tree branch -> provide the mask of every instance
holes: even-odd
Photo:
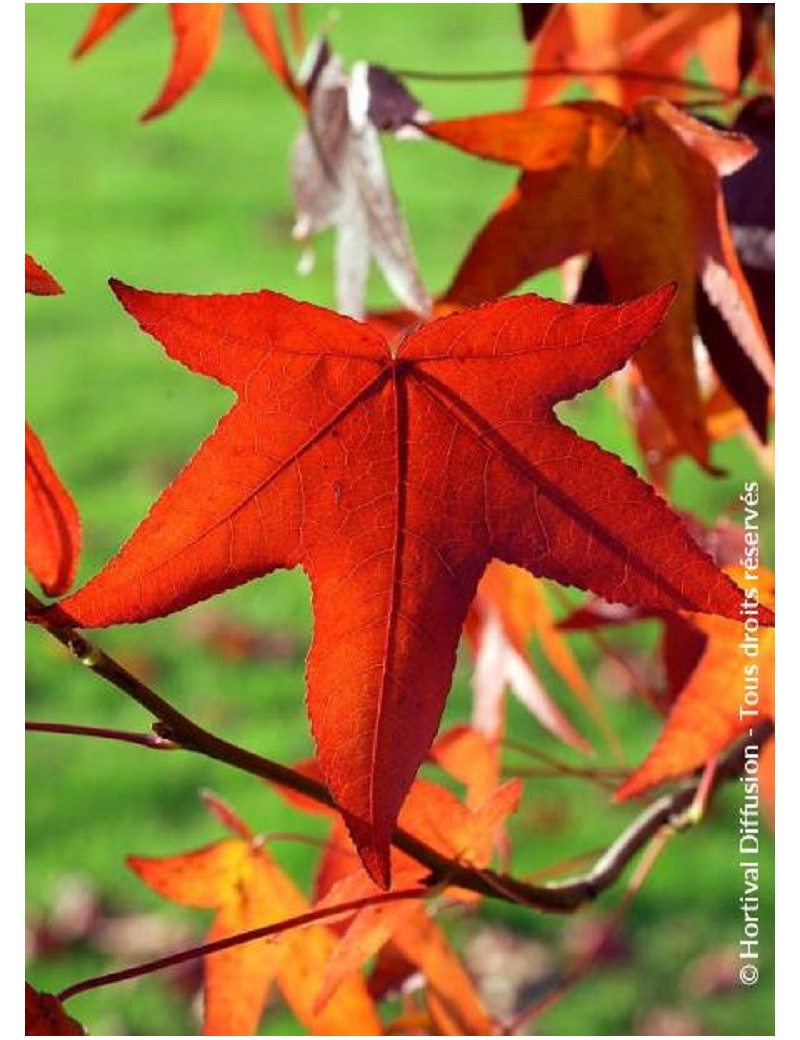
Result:
[[[426,883],[431,887],[445,883],[491,898],[517,903],[546,912],[573,912],[613,885],[633,858],[663,826],[677,820],[693,802],[701,780],[699,776],[683,783],[677,790],[658,799],[641,813],[584,876],[537,886],[491,870],[483,870],[446,857],[410,833],[398,828],[393,837],[393,845],[431,871]],[[278,763],[219,738],[195,723],[72,627],[61,627],[46,623],[41,615],[46,606],[26,589],[26,617],[48,631],[84,665],[136,701],[158,720],[156,728],[158,736],[184,749],[201,754],[288,789],[330,808],[337,807],[325,785]],[[720,759],[709,797],[721,782],[741,775],[744,744],[762,744],[773,732],[772,722],[764,722],[754,729],[754,735],[733,745]]]

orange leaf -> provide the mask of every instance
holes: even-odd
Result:
[[[346,980],[369,958],[390,941],[407,961],[417,966],[427,979],[430,1010],[447,1034],[490,1035],[492,1026],[462,966],[443,935],[418,900],[368,907],[357,912],[344,930],[339,945],[326,970],[316,1005],[323,1006]],[[480,867],[489,863],[493,836],[509,814],[517,809],[522,788],[515,780],[498,789],[474,812],[459,802],[451,792],[420,779],[413,786],[400,815],[399,825],[450,859]],[[335,863],[329,860],[323,895],[317,907],[333,906],[375,894],[380,890],[362,870],[355,871],[340,857]],[[419,884],[427,875],[426,869],[395,849],[393,856],[393,890],[398,890]],[[345,837],[340,828],[333,830],[340,849]],[[467,894],[448,888],[449,896],[461,899]]]
[[[466,806],[448,789],[419,778],[414,783],[400,813],[398,825],[446,858],[481,868],[488,865],[491,857],[493,839],[510,815],[516,811],[522,792],[521,783],[515,779],[499,787],[495,779],[490,788],[472,788],[472,799]],[[341,821],[337,819],[318,867],[315,888],[318,898],[326,897],[334,885],[358,872],[353,845]],[[399,849],[392,848],[393,889],[401,888],[414,881],[424,880],[428,870]],[[471,899],[473,894],[451,892],[454,898]],[[402,885],[396,880],[399,871],[405,879]],[[297,805],[293,795],[289,800]]]
[[[499,742],[490,740],[483,732],[468,726],[460,725],[451,728],[439,736],[431,747],[430,758],[454,778],[466,786],[466,805],[473,810],[488,798],[498,786],[501,767]]]
[[[324,1009],[315,1010],[309,979],[320,978],[336,944],[334,934],[320,924],[284,933],[279,938],[247,943],[213,954],[204,960],[204,1035],[252,1035],[257,1028],[272,981],[276,981],[287,1002],[300,1021],[315,1033],[338,1035],[373,1035],[381,1033],[380,1023],[362,978],[351,977]],[[129,858],[129,864],[150,888],[178,904],[217,910],[208,938],[209,942],[306,913],[308,901],[258,842],[231,839],[179,856],[162,859]]]
[[[326,970],[316,1005],[324,1006],[347,978],[351,978],[364,962],[388,943],[409,963],[416,966],[425,978],[428,1003],[434,1021],[443,1035],[493,1035],[493,1024],[461,962],[442,931],[418,902],[411,901],[367,908],[357,914],[342,938]],[[348,878],[332,890],[324,905],[367,896],[378,890],[363,873],[360,879]]]
[[[551,101],[574,83],[576,77],[569,69],[584,71],[614,70],[609,76],[587,76],[585,82],[592,94],[599,99],[628,108],[643,97],[657,94],[674,101],[710,96],[680,79],[685,78],[690,57],[700,58],[712,85],[724,91],[738,87],[738,53],[741,4],[561,3],[553,8],[533,43],[531,71],[565,69],[563,76],[530,77],[526,93],[526,106],[531,108]]]
[[[73,58],[77,59],[87,52],[106,35],[127,15],[138,5],[131,3],[103,3],[98,5],[86,30],[73,51]]]
[[[290,67],[271,8],[271,4],[240,3],[235,5],[248,32],[277,78],[296,98],[305,107],[307,103],[306,92],[296,81]],[[296,42],[301,31],[297,13],[300,5],[286,5],[290,13],[290,29]]]
[[[526,571],[495,560],[487,568],[478,587],[477,595],[468,615],[465,631],[475,656],[473,725],[491,739],[500,739],[504,731],[503,693],[507,685],[520,702],[527,707],[543,726],[564,742],[584,752],[591,752],[591,746],[577,731],[549,695],[534,668],[527,648],[534,633],[540,640],[546,656],[568,685],[590,710],[597,712],[597,706],[587,682],[563,638],[556,629],[541,584]]]
[[[751,291],[738,261],[724,207],[719,178],[736,170],[755,154],[755,147],[742,135],[723,133],[698,122],[658,98],[638,102],[632,117],[605,104],[588,102],[429,124],[425,129],[431,136],[478,156],[519,166],[523,172],[517,185],[473,243],[445,298],[453,306],[470,306],[513,289],[529,277],[584,252],[596,255],[612,298],[625,300],[671,278],[680,290],[665,322],[635,360],[657,407],[671,425],[681,449],[708,467],[708,433],[693,348],[696,283],[699,279],[709,299],[729,325],[739,347],[771,386],[774,381],[774,362]]]
[[[756,581],[757,572],[730,567],[730,572],[742,586],[743,617],[737,622],[716,618],[694,616],[691,623],[707,637],[705,650],[672,708],[658,740],[642,764],[617,791],[616,800],[622,800],[634,796],[655,785],[690,773],[720,752],[740,735],[746,734],[763,718],[774,719],[774,630],[757,626],[757,604],[774,605],[774,576],[763,568]],[[746,624],[757,637],[748,638]]]
[[[170,71],[158,97],[142,116],[142,121],[147,121],[167,111],[188,92],[207,69],[216,51],[224,8],[222,3],[180,4],[169,4],[174,40],[174,49]]]
[[[462,804],[452,792],[428,781],[418,779],[412,787],[400,813],[398,824],[449,859],[481,868],[488,865],[491,855],[493,836],[509,815],[517,810],[523,788],[519,780],[512,780],[496,789],[479,805],[473,810]]]
[[[357,912],[344,928],[335,952],[326,965],[315,1000],[315,1009],[324,1008],[346,979],[354,977],[369,958],[377,953],[407,921],[426,914],[419,901],[410,899],[394,903],[372,906]],[[338,879],[316,905],[317,909],[332,907],[351,901],[376,895],[381,891],[363,870]],[[406,871],[396,871],[392,888],[398,890],[416,885],[425,870],[411,868]]]
[[[382,337],[365,325],[274,293],[198,296],[153,293],[113,283],[124,305],[176,360],[237,390],[238,402],[156,504],[117,558],[52,614],[82,627],[98,627],[162,616],[278,568],[304,565],[314,592],[315,634],[307,665],[309,709],[322,773],[373,878],[388,884],[390,838],[406,793],[435,736],[448,692],[463,622],[483,571],[492,556],[625,602],[738,616],[739,590],[692,541],[679,518],[625,465],[554,419],[552,404],[594,384],[621,365],[662,320],[674,292],[668,286],[641,300],[615,307],[573,307],[527,295],[434,321],[407,338],[395,357]]]
[[[427,981],[427,1002],[434,1023],[441,1035],[466,1036],[470,1035],[487,1036],[495,1034],[495,1027],[468,974],[442,931],[428,915],[420,913],[395,933],[393,943],[403,956],[415,963]]]

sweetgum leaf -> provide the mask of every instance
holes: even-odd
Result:
[[[94,579],[52,611],[50,619],[93,628],[160,617],[281,567],[303,566],[311,580],[315,628],[307,665],[307,701],[321,770],[370,874],[388,885],[390,840],[402,802],[436,734],[449,689],[459,636],[480,578],[492,556],[620,602],[738,617],[739,589],[693,541],[679,517],[627,465],[558,422],[553,404],[593,385],[624,363],[662,321],[675,291],[670,285],[626,305],[581,308],[524,295],[431,322],[405,339],[395,356],[381,334],[360,323],[271,292],[202,296],[155,293],[112,283],[123,305],[174,359],[233,388],[239,399],[118,554]]]

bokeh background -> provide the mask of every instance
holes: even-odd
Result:
[[[91,4],[27,4],[27,249],[64,284],[64,297],[27,299],[27,413],[82,510],[85,539],[79,582],[93,574],[119,546],[229,404],[227,391],[172,364],[122,311],[105,284],[110,275],[149,289],[198,292],[273,289],[332,306],[331,240],[321,241],[316,269],[308,278],[298,274],[286,160],[300,117],[229,10],[213,67],[176,109],[147,126],[136,123],[164,79],[170,51],[165,5],[145,4],[77,65],[69,57],[92,12]],[[80,978],[201,940],[209,916],[163,904],[124,867],[126,854],[168,855],[213,841],[222,834],[197,797],[207,787],[229,800],[256,829],[322,834],[322,823],[300,816],[257,780],[181,752],[159,755],[134,747],[32,733],[27,740],[27,897],[30,981],[51,993]],[[735,946],[741,935],[735,792],[727,791],[699,829],[673,839],[633,906],[618,942],[588,978],[537,1022],[537,1032],[553,1035],[685,1033],[773,1034],[771,839],[762,847],[762,981],[749,991],[735,983]],[[277,574],[169,619],[101,634],[100,642],[186,712],[221,734],[287,764],[311,752],[303,695],[303,662],[311,626],[307,583],[301,572]],[[390,67],[459,70],[525,68],[526,56],[515,4],[309,5],[305,19],[312,30],[322,25],[347,63],[364,57]],[[514,180],[514,172],[429,143],[387,142],[385,155],[413,236],[423,277],[435,292],[445,287],[471,238]],[[446,921],[488,998],[497,1005],[534,1000],[585,947],[621,896],[620,887],[574,920],[552,919],[497,903]],[[607,845],[632,814],[587,782],[532,779],[512,828],[514,872],[523,875]],[[41,632],[30,631],[27,650],[28,718],[145,730],[145,714],[72,660]],[[157,1035],[197,1033],[196,968],[86,994],[69,1005],[91,1033]],[[660,724],[584,635],[572,644],[613,718],[631,764],[641,759]],[[730,441],[716,450],[727,475],[714,481],[687,463],[677,470],[675,501],[708,520],[731,510],[744,480],[760,474],[745,445]],[[522,82],[409,84],[429,110],[442,117],[514,107],[522,93]],[[628,431],[602,388],[560,408],[566,421],[639,466]],[[653,624],[609,636],[635,666],[645,667],[658,635]],[[278,859],[307,889],[316,852],[308,845],[285,839],[273,846]],[[577,761],[513,704],[509,729],[529,745]],[[552,695],[592,739],[593,725],[533,647]],[[469,658],[461,657],[445,719],[469,718]],[[263,1034],[303,1032],[277,999],[263,1018]],[[556,295],[560,282],[550,275],[529,286]],[[370,295],[376,306],[392,302],[377,278]],[[761,532],[772,545],[768,494]]]

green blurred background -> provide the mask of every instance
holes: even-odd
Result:
[[[27,299],[27,413],[80,506],[86,537],[79,582],[107,561],[231,401],[227,391],[170,363],[121,310],[105,284],[110,275],[144,288],[195,292],[273,289],[332,306],[331,242],[323,240],[312,276],[297,275],[286,158],[301,116],[270,75],[232,10],[227,11],[218,53],[208,74],[174,110],[147,126],[136,123],[164,80],[170,49],[164,4],[145,4],[77,65],[69,57],[93,9],[83,4],[27,4],[27,249],[64,284],[64,297]],[[34,956],[26,972],[32,983],[51,992],[88,975],[142,959],[148,949],[173,948],[201,938],[209,916],[164,905],[124,867],[127,854],[170,855],[212,841],[222,833],[197,799],[204,786],[221,793],[258,829],[322,834],[320,822],[301,817],[256,780],[185,753],[156,754],[123,745],[35,734],[27,739],[27,905]],[[615,953],[536,1025],[541,1034],[566,1035],[694,1032],[765,1035],[773,1033],[772,839],[763,843],[761,982],[749,991],[731,984],[731,953],[741,934],[734,792],[724,794],[700,829],[672,841],[634,905]],[[303,660],[311,625],[306,579],[295,572],[277,574],[167,620],[101,634],[100,641],[204,726],[288,764],[311,751],[303,699]],[[312,30],[327,22],[334,47],[348,63],[363,58],[394,67],[458,70],[523,68],[526,57],[515,4],[306,5],[306,23]],[[468,242],[513,181],[513,172],[431,144],[386,141],[392,178],[410,224],[424,279],[434,291],[444,288]],[[523,875],[607,844],[632,814],[586,783],[532,779],[513,827],[513,870]],[[575,921],[552,920],[496,903],[448,924],[479,975],[481,941],[530,962],[527,998],[532,1000],[618,901],[620,888]],[[144,730],[144,713],[68,658],[53,641],[31,630],[27,650],[27,717]],[[70,1009],[94,1034],[195,1034],[199,1023],[187,995],[197,978],[172,973],[88,994],[71,1002]],[[639,760],[658,731],[658,719],[622,690],[621,676],[600,664],[590,639],[577,636],[572,644],[610,710],[631,764]],[[740,443],[728,443],[716,454],[729,476],[714,481],[687,464],[678,468],[675,501],[709,519],[732,506],[743,480],[759,475],[756,463]],[[504,83],[409,83],[428,109],[442,117],[513,107],[522,84]],[[597,390],[560,409],[567,421],[638,465],[627,431],[606,394]],[[206,633],[223,620],[266,636],[258,661],[237,660]],[[307,887],[316,854],[310,846],[284,840],[273,847],[282,864]],[[573,759],[513,704],[509,729],[529,745]],[[651,625],[614,634],[618,648],[643,664],[658,635]],[[594,727],[533,648],[555,699],[599,746]],[[460,660],[447,710],[448,722],[469,717],[469,660]],[[277,1000],[264,1018],[262,1033],[303,1033]],[[84,930],[63,926],[82,889],[96,921]],[[378,306],[392,301],[377,278],[370,297]],[[552,276],[531,284],[544,293],[558,291]],[[762,529],[771,545],[769,508]]]

